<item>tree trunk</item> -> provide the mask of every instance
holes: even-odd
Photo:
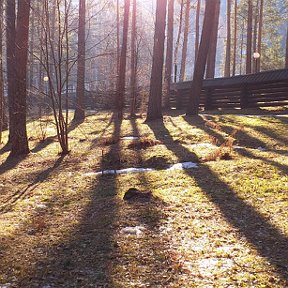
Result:
[[[180,43],[180,39],[182,31],[183,13],[184,0],[181,0],[180,13],[180,17],[179,24],[178,33],[175,46],[174,55],[174,75],[175,73],[174,81],[177,82],[177,78],[178,62],[178,52]]]
[[[288,68],[288,25],[287,25],[286,40],[286,47],[285,62],[285,68]]]
[[[180,77],[180,82],[183,82],[185,79],[186,68],[187,52],[188,41],[190,21],[190,0],[186,0],[185,20],[184,33],[183,41],[182,56],[181,62]]]
[[[260,72],[261,68],[261,62],[262,44],[262,38],[263,20],[263,16],[264,0],[260,0],[259,22],[258,35],[257,51],[260,55],[260,57],[261,58],[257,59],[256,72]]]
[[[6,63],[7,67],[8,97],[9,124],[9,142],[13,141],[12,140],[14,131],[12,117],[13,119],[13,112],[12,105],[15,92],[15,44],[16,26],[15,28],[16,22],[16,9],[15,0],[9,0],[6,4],[6,39],[7,45],[6,43],[7,49],[6,56],[7,58]]]
[[[253,13],[252,0],[248,0],[248,12],[247,31],[247,39],[246,44],[247,42],[246,49],[246,74],[250,74],[251,72],[252,54],[252,32],[253,28],[252,25]]]
[[[18,0],[17,15],[17,21],[15,47],[15,57],[17,65],[15,71],[15,94],[13,98],[12,108],[13,110],[12,125],[14,130],[13,137],[11,142],[12,146],[10,155],[12,156],[25,155],[29,153],[28,141],[27,137],[26,124],[26,111],[27,85],[26,81],[27,77],[28,47],[29,29],[30,0]]]
[[[119,7],[119,0],[117,0],[116,5],[116,13],[117,13],[116,17],[117,33],[117,49],[116,53],[117,61],[117,68],[116,66],[117,71],[117,75],[118,77],[120,62],[120,19],[119,12],[120,14]]]
[[[154,40],[153,57],[151,77],[149,98],[148,105],[147,117],[146,121],[154,120],[158,119],[162,119],[161,103],[162,95],[162,77],[163,73],[164,51],[165,34],[166,18],[166,12],[167,0],[157,0],[156,15],[155,29]]]
[[[216,56],[217,51],[218,33],[219,20],[220,10],[220,0],[215,0],[216,2],[215,15],[214,14],[215,20],[214,25],[211,32],[211,42],[207,61],[207,65],[206,78],[214,78],[215,76]]]
[[[85,95],[85,33],[86,11],[86,1],[84,0],[79,0],[79,17],[78,40],[78,49],[77,72],[77,77],[76,100],[76,108],[74,116],[74,120],[77,121],[83,121],[85,117],[84,103]]]
[[[189,99],[189,102],[186,113],[188,115],[198,115],[199,111],[200,94],[202,89],[203,81],[205,70],[209,49],[211,41],[210,32],[211,31],[215,21],[214,15],[216,7],[216,0],[207,0],[206,5],[203,25],[199,50],[195,65],[191,91]]]
[[[121,118],[123,117],[124,102],[125,86],[126,69],[127,53],[127,42],[128,34],[129,18],[130,0],[125,0],[124,11],[124,16],[122,45],[121,52],[119,68],[119,72],[117,81],[116,102],[116,108],[118,112],[118,117]]]
[[[258,52],[257,49],[258,28],[259,24],[258,20],[259,12],[259,0],[257,0],[255,9],[254,14],[254,20],[253,37],[252,52]],[[256,73],[257,71],[257,65],[258,59],[257,59],[253,57],[253,73]]]
[[[234,5],[234,34],[233,39],[234,37],[233,52],[233,62],[232,75],[235,76],[236,72],[236,68],[237,52],[237,0],[235,0]]]
[[[0,21],[0,147],[2,143],[2,133],[4,122],[4,104],[3,85],[3,44],[3,40],[2,21]],[[3,19],[3,0],[0,0],[0,18]]]
[[[164,92],[163,105],[164,109],[169,107],[170,97],[170,87],[172,79],[172,73],[173,53],[173,43],[174,23],[174,0],[169,0],[168,5],[168,16],[167,37],[166,58],[165,66],[164,87]]]
[[[201,4],[201,0],[198,0],[197,2],[196,15],[195,24],[195,28],[196,32],[195,33],[195,61],[196,61],[198,54],[199,45],[200,31],[200,14]]]
[[[131,117],[135,117],[136,113],[136,98],[137,100],[136,93],[137,70],[136,63],[136,31],[136,23],[137,1],[133,0],[133,7],[131,31],[131,75],[130,82],[131,100],[130,115]]]
[[[225,67],[224,76],[226,77],[230,77],[230,73],[231,53],[231,20],[230,22],[231,14],[231,0],[227,0],[227,19],[226,24],[227,22],[227,28],[226,47]]]

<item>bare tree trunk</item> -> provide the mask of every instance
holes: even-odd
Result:
[[[197,3],[196,13],[195,26],[196,31],[195,32],[195,61],[196,61],[198,54],[199,47],[200,31],[200,14],[201,4],[201,0],[198,0]]]
[[[287,25],[286,40],[286,46],[285,61],[285,68],[288,68],[288,25]]]
[[[7,59],[6,63],[7,67],[7,71],[8,93],[8,100],[9,122],[9,142],[13,141],[12,140],[14,131],[12,117],[13,119],[13,112],[12,105],[15,92],[15,51],[16,21],[16,7],[15,0],[9,0],[6,4],[6,39],[7,51],[6,55]]]
[[[230,22],[231,14],[231,0],[227,0],[227,19],[226,24],[227,22],[227,28],[226,47],[225,67],[224,76],[226,77],[230,77],[231,55],[231,20]]]
[[[86,1],[84,0],[79,0],[79,17],[78,40],[78,50],[77,73],[77,77],[76,100],[76,108],[73,120],[78,121],[83,121],[85,117],[84,103],[85,95],[85,33],[86,11]]]
[[[136,83],[137,79],[136,54],[136,20],[137,4],[136,0],[133,0],[133,7],[132,20],[131,41],[131,75],[130,82],[131,100],[130,115],[131,117],[135,117],[136,113]]]
[[[198,115],[199,111],[200,94],[202,89],[203,81],[205,70],[209,49],[211,41],[210,32],[213,26],[215,21],[214,12],[216,8],[216,0],[206,0],[206,5],[203,25],[200,45],[198,54],[195,65],[191,93],[190,92],[189,102],[186,113],[188,115]]]
[[[181,0],[180,13],[180,17],[179,24],[178,33],[175,46],[174,55],[174,70],[175,78],[174,80],[176,83],[177,79],[178,61],[178,53],[180,42],[181,35],[182,31],[183,13],[184,0]]]
[[[262,44],[262,38],[263,20],[263,16],[264,0],[260,0],[260,4],[259,19],[258,37],[257,46],[257,52],[259,53],[260,57],[261,58],[257,59],[256,72],[260,72],[261,68],[261,62]]]
[[[186,0],[185,20],[184,33],[183,41],[182,56],[181,62],[180,77],[180,82],[183,82],[185,79],[186,68],[187,52],[188,41],[190,21],[190,0]]]
[[[246,74],[250,74],[251,73],[252,55],[252,32],[253,28],[252,25],[253,13],[252,0],[248,0],[248,12],[247,31],[247,39],[246,44],[247,42],[246,49]]]
[[[2,29],[3,29],[2,25],[2,21],[0,21],[0,146],[2,143],[2,133],[4,122],[4,104],[3,85],[3,43],[3,33]],[[3,19],[3,0],[0,0],[0,19]]]
[[[253,36],[252,53],[257,52],[257,46],[258,30],[259,22],[258,24],[259,8],[259,0],[257,0],[255,9],[254,14],[254,21]],[[257,71],[257,65],[258,59],[254,59],[253,57],[253,70],[252,68],[253,73],[256,73]]]
[[[219,18],[220,12],[220,0],[215,0],[216,2],[215,14],[214,17],[215,17],[214,24],[212,28],[211,35],[211,40],[208,57],[207,61],[207,65],[206,78],[214,78],[215,76],[216,56],[217,49],[218,35]]]
[[[173,43],[174,23],[174,0],[169,0],[168,5],[168,16],[167,37],[166,58],[165,66],[164,87],[163,107],[166,108],[170,107],[169,106],[170,96],[170,87],[172,79],[172,73],[173,53]]]
[[[158,119],[162,119],[161,103],[162,97],[162,77],[163,73],[164,53],[165,32],[166,20],[166,12],[167,0],[157,0],[156,16],[155,29],[154,41],[153,56],[152,70],[151,75],[150,89],[148,105],[147,117],[146,121],[154,120]]]
[[[14,131],[13,136],[11,143],[12,144],[10,156],[25,155],[29,153],[28,141],[26,127],[26,113],[27,85],[26,81],[27,77],[28,47],[29,29],[30,0],[18,0],[17,18],[16,37],[15,44],[15,57],[17,65],[15,71],[15,94],[13,98],[12,108],[13,112],[12,123]]]
[[[242,75],[243,67],[243,54],[244,38],[244,28],[245,24],[244,23],[244,19],[243,19],[241,35],[240,51],[240,72],[239,70],[240,75]]]
[[[120,19],[119,12],[120,14],[119,7],[119,0],[117,0],[116,5],[116,12],[117,14],[116,19],[117,25],[116,23],[117,27],[117,50],[116,54],[117,60],[117,68],[116,66],[117,72],[117,76],[119,72],[120,60]]]
[[[232,75],[235,76],[236,72],[236,68],[237,52],[237,0],[235,0],[234,5],[234,35],[233,54],[233,62]]]
[[[124,13],[123,34],[123,36],[120,60],[119,73],[117,82],[116,101],[116,108],[118,112],[118,117],[121,118],[123,117],[124,102],[125,86],[126,69],[127,53],[127,42],[128,34],[129,18],[130,0],[125,0]]]

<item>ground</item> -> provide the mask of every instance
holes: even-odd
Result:
[[[37,287],[41,288],[78,287],[288,287],[288,119],[287,115],[269,116],[226,114],[220,113],[203,114],[198,117],[187,117],[183,114],[174,112],[155,122],[146,124],[142,118],[115,120],[111,112],[99,112],[90,114],[83,123],[70,124],[70,154],[66,156],[59,155],[60,149],[55,136],[55,127],[51,121],[31,120],[28,125],[31,154],[26,158],[10,159],[4,146],[0,151],[0,287]],[[153,193],[152,201],[123,201],[123,195],[130,187]],[[156,168],[152,172],[112,175],[95,174],[108,169],[116,170],[131,167]],[[198,167],[185,170],[167,170],[170,164],[188,161],[196,162]],[[133,140],[125,136],[140,137]]]

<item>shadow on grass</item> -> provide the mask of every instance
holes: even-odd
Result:
[[[5,213],[9,211],[16,205],[17,201],[22,200],[29,196],[36,188],[50,176],[52,172],[58,168],[61,164],[65,156],[61,156],[54,164],[53,166],[43,171],[36,176],[35,180],[24,189],[17,192],[11,195],[4,201],[2,201],[3,203],[0,207],[0,213]]]
[[[89,199],[89,203],[81,213],[81,218],[79,223],[67,239],[47,249],[47,256],[43,259],[37,259],[32,271],[23,277],[19,287],[42,287],[46,285],[52,287],[122,287],[127,287],[132,283],[145,283],[149,288],[162,284],[164,288],[168,281],[161,273],[167,273],[169,266],[164,260],[170,256],[165,246],[154,234],[163,216],[161,210],[162,206],[158,202],[144,203],[132,203],[128,204],[119,198],[119,181],[117,176],[98,176],[89,186],[89,191],[85,192]],[[119,232],[120,228],[130,224],[143,225],[149,230],[144,236],[139,238],[126,236]],[[143,174],[135,175],[134,180],[142,186],[149,188],[149,183]],[[114,137],[119,137],[120,133],[121,121],[114,119]],[[110,151],[107,152],[108,156],[121,148],[119,142],[110,146]],[[141,268],[146,267],[145,273]]]
[[[256,211],[254,207],[245,202],[224,182],[206,165],[201,165],[196,172],[186,172],[189,176],[194,178],[198,185],[211,201],[218,206],[226,220],[238,230],[257,250],[259,254],[264,257],[274,266],[277,273],[285,279],[288,279],[288,273],[287,269],[288,265],[288,238],[284,235],[266,219],[261,214]],[[169,131],[164,125],[162,121],[159,121],[149,124],[155,135],[155,136],[164,134],[169,135]],[[173,140],[170,135],[165,142],[164,143],[168,149],[175,153],[179,157],[183,156],[178,154],[179,149],[179,144],[175,143],[172,144]],[[199,123],[199,117],[194,117],[189,119],[189,122],[194,123],[194,122]],[[187,150],[186,153],[194,154]]]

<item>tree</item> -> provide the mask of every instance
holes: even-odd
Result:
[[[286,33],[286,46],[285,61],[285,68],[288,68],[288,26],[287,24]]]
[[[196,14],[195,25],[195,56],[195,61],[196,61],[198,54],[199,47],[200,29],[200,14],[201,4],[201,0],[197,0]]]
[[[26,114],[27,82],[27,77],[28,47],[29,24],[30,6],[30,0],[18,0],[16,35],[15,42],[15,63],[17,63],[15,70],[15,86],[14,95],[12,99],[12,106],[13,116],[10,120],[12,124],[13,130],[13,135],[11,141],[11,151],[10,155],[13,156],[24,155],[29,153],[28,141],[26,127]]]
[[[178,63],[178,52],[180,44],[180,39],[182,31],[183,14],[184,0],[181,0],[180,9],[180,15],[178,32],[175,46],[174,55],[174,66],[175,82],[177,81],[177,77]]]
[[[234,3],[234,32],[233,39],[234,37],[233,50],[233,60],[232,75],[235,76],[236,72],[236,68],[237,50],[237,18],[237,0],[235,0]]]
[[[13,126],[13,120],[12,122],[13,112],[12,105],[13,101],[15,85],[15,47],[16,25],[16,7],[15,0],[11,0],[6,2],[6,46],[7,50],[6,54],[7,78],[8,86],[7,84],[8,96],[8,100],[9,122],[9,142],[11,143],[13,136],[14,131]]]
[[[2,142],[2,133],[4,122],[4,102],[3,83],[3,56],[2,39],[3,41],[2,21],[0,23],[0,146]],[[2,19],[3,17],[3,0],[0,0],[0,18]]]
[[[161,104],[162,94],[162,77],[163,73],[164,51],[165,32],[166,20],[166,12],[167,0],[157,0],[156,13],[155,29],[153,54],[152,67],[149,98],[148,104],[148,108],[146,121],[154,120],[162,118]]]
[[[174,23],[174,0],[169,0],[168,5],[168,15],[167,36],[167,41],[166,54],[165,67],[164,86],[163,108],[168,108],[169,104],[170,96],[170,87],[172,79],[172,75],[173,55],[173,43]]]
[[[123,28],[122,45],[120,59],[119,70],[117,82],[116,101],[116,108],[118,112],[118,117],[122,119],[123,113],[124,104],[125,84],[126,71],[127,51],[127,42],[128,34],[129,18],[130,0],[125,0],[124,11],[124,19]]]
[[[208,57],[207,64],[206,78],[213,78],[215,77],[216,57],[217,50],[218,36],[219,17],[220,15],[220,0],[215,0],[216,2],[215,14],[214,17],[215,17],[214,24],[212,28],[211,35],[211,43],[210,45]]]
[[[180,73],[180,82],[183,82],[185,79],[186,66],[187,54],[188,39],[190,22],[190,0],[186,0],[185,20],[184,29],[183,45],[182,50],[182,55]]]
[[[263,16],[264,0],[260,0],[260,7],[259,18],[258,35],[257,52],[259,53],[260,57],[261,58],[257,59],[256,66],[256,72],[260,72],[261,66],[261,62],[262,44],[262,39],[263,21]]]
[[[227,32],[226,41],[226,50],[225,63],[225,67],[224,76],[226,77],[230,77],[230,72],[231,54],[231,20],[230,22],[231,14],[231,0],[227,0],[227,15],[226,28]]]
[[[252,0],[248,0],[248,13],[247,28],[247,32],[246,51],[246,74],[247,74],[251,73],[252,53],[252,32],[253,28],[252,25],[253,15],[253,11]]]
[[[84,120],[85,116],[84,104],[85,92],[85,32],[86,10],[86,1],[84,0],[79,0],[79,17],[78,40],[78,50],[77,73],[77,79],[76,102],[76,108],[74,116],[74,120],[79,121],[80,121]]]
[[[194,73],[188,106],[186,112],[187,115],[198,115],[199,111],[199,106],[200,96],[202,88],[205,69],[211,41],[210,32],[212,28],[215,23],[215,19],[214,15],[217,4],[215,0],[206,0],[206,4],[202,31],[200,44],[194,69]]]
[[[136,51],[136,20],[137,4],[136,0],[133,0],[133,11],[132,16],[131,43],[131,73],[130,82],[131,100],[130,115],[131,117],[135,117],[136,113],[136,94],[137,66],[137,61],[136,56],[137,58]]]

